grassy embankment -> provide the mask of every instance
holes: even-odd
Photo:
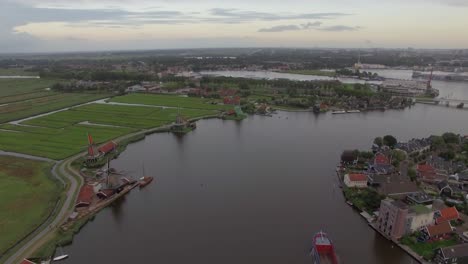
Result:
[[[288,71],[283,72],[286,73],[294,74],[311,75],[320,76],[335,77],[337,72],[333,71],[313,70],[290,70]]]
[[[4,156],[0,156],[0,241],[0,253],[4,252],[22,238],[40,225],[49,215],[53,210],[56,203],[60,195],[60,188],[57,181],[50,174],[51,164],[44,162],[34,161],[20,158]]]
[[[62,159],[85,150],[87,145],[86,133],[90,132],[96,143],[101,143],[139,130],[162,126],[174,122],[177,115],[178,109],[174,108],[164,109],[155,107],[96,104],[91,104],[22,122],[29,127],[8,124],[0,125],[0,129],[9,131],[0,131],[0,149],[57,159]],[[155,100],[148,100],[145,95],[116,97],[116,99],[133,103],[142,103],[167,106],[179,105],[181,114],[187,118],[195,118],[218,114],[212,109],[221,109],[227,106],[207,104],[204,99],[194,98],[187,98],[171,96],[154,96]],[[91,124],[79,124],[86,121]],[[154,98],[149,94],[148,97]]]

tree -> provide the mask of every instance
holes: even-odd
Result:
[[[383,143],[383,141],[382,137],[377,137],[375,138],[373,143],[378,146],[381,147],[382,147]]]
[[[439,149],[445,145],[445,143],[444,139],[440,136],[431,136],[431,147],[434,151],[435,150]]]
[[[391,148],[393,148],[397,143],[397,139],[394,137],[390,135],[387,135],[383,137],[383,144]]]
[[[244,82],[240,84],[239,83],[239,88],[242,90],[248,90],[250,89],[250,85],[249,87],[248,83]]]
[[[456,155],[455,154],[453,151],[447,151],[439,153],[439,157],[440,157],[447,161],[452,160],[454,159]]]
[[[448,133],[444,133],[442,136],[443,139],[446,144],[459,144],[459,138],[456,134],[447,132]]]

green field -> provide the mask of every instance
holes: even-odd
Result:
[[[60,188],[55,180],[51,178],[50,172],[51,164],[47,163],[6,156],[0,156],[0,250],[0,254],[39,225],[46,219],[53,209],[60,194]]]
[[[97,143],[102,143],[120,136],[143,129],[157,127],[174,122],[179,110],[175,109],[164,109],[155,107],[137,106],[128,106],[104,104],[91,104],[83,106],[26,121],[21,124],[30,126],[22,126],[6,124],[0,126],[0,149],[56,159],[62,159],[85,150],[87,143],[86,133],[90,132]],[[192,109],[180,109],[180,114],[187,118],[193,118],[217,114],[215,110]],[[87,121],[91,124],[79,124]]]
[[[53,84],[57,82],[57,80],[49,79],[0,79],[0,97],[10,96],[20,94],[34,92],[43,91],[47,88],[50,88]]]
[[[54,93],[52,95],[8,104],[6,105],[0,106],[0,123],[3,123],[28,117],[72,106],[107,97],[107,94],[96,94],[74,93]]]
[[[335,77],[337,72],[331,71],[313,70],[290,70],[285,72],[286,73],[295,74],[310,75],[322,76]]]
[[[211,99],[207,99],[192,97],[185,97],[169,95],[159,95],[137,94],[131,94],[129,95],[121,96],[112,98],[112,102],[126,103],[135,104],[141,104],[159,106],[176,107],[197,109],[220,110],[224,110],[232,108],[232,106],[215,104],[218,101]]]
[[[30,71],[24,70],[26,69],[14,68],[0,68],[0,76],[37,76],[39,75],[38,72]]]

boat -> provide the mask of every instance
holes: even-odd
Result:
[[[464,103],[461,103],[457,105],[457,108],[462,109],[464,107]]]
[[[63,253],[63,250],[60,246],[59,251],[60,249],[60,255],[56,257],[53,258],[53,261],[58,261],[63,260],[69,257],[69,255]]]
[[[347,110],[346,113],[359,113],[362,111],[358,110]]]
[[[342,110],[335,110],[337,111],[332,111],[332,114],[346,114],[346,111]]]
[[[144,187],[153,181],[154,178],[153,177],[145,176],[143,177],[141,177],[140,180],[139,187],[142,188]]]
[[[140,178],[139,187],[142,188],[146,186],[152,182],[153,181],[153,177],[147,176],[143,176],[145,175],[145,171],[144,164],[142,164],[142,167],[143,177]]]
[[[332,242],[328,237],[327,234],[321,231],[314,236],[313,241],[312,255],[314,259],[314,264],[339,264],[338,260],[333,243]]]

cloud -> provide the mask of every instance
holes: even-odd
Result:
[[[335,32],[352,31],[356,31],[362,28],[358,26],[354,26],[338,25],[333,25],[335,26],[330,26],[321,28],[318,30],[324,31]]]
[[[290,31],[294,31],[301,30],[302,28],[296,25],[281,25],[277,26],[274,26],[270,28],[263,28],[258,30],[258,32],[279,32]]]

